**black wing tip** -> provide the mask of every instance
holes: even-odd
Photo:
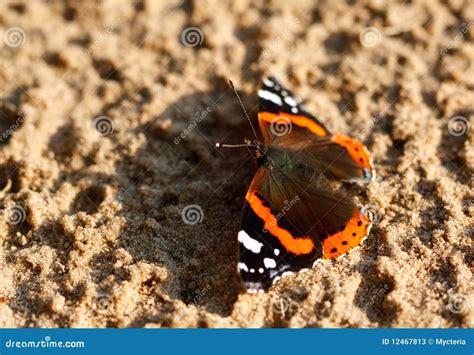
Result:
[[[275,85],[279,85],[280,87],[284,87],[283,86],[279,80],[274,76],[270,75],[271,76],[267,76],[262,79],[262,86],[265,87],[274,87]],[[269,84],[270,83],[272,84]]]

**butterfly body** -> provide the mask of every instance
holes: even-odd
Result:
[[[242,216],[242,226],[238,236],[240,254],[238,268],[245,289],[249,292],[263,292],[282,276],[310,268],[318,261],[326,259],[336,259],[357,247],[368,236],[371,225],[371,216],[365,209],[356,205],[351,196],[336,187],[338,181],[349,181],[353,180],[372,181],[376,174],[366,148],[358,141],[342,134],[333,134],[301,105],[293,94],[275,79],[270,77],[264,80],[259,95],[260,102],[259,123],[264,142],[246,140],[247,147],[256,160],[258,168],[247,193]]]

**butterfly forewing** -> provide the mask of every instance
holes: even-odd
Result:
[[[300,104],[294,94],[273,77],[265,78],[259,93],[259,124],[265,143],[270,144],[280,145],[289,149],[300,149],[305,148],[307,152],[307,163],[317,167],[322,166],[327,173],[327,176],[339,179],[362,179],[371,182],[375,177],[375,171],[367,150],[362,143],[355,139],[341,134],[332,134],[315,116],[308,112],[304,106]]]

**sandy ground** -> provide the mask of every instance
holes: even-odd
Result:
[[[69,2],[33,0],[26,3],[0,1],[0,209],[0,327],[474,327],[472,267],[474,139],[474,1],[271,1],[139,1]],[[252,134],[226,81],[233,78],[252,117],[256,120],[257,86],[264,75],[273,75],[289,85],[330,129],[361,138],[372,152],[379,179],[366,187],[354,187],[361,203],[372,209],[378,220],[363,247],[336,263],[323,263],[309,271],[283,279],[265,295],[242,294],[237,273],[237,236],[245,191],[256,167],[245,150],[215,151],[214,141],[238,142]],[[182,212],[191,209],[187,223]]]

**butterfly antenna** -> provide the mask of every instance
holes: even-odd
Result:
[[[249,145],[247,144],[239,144],[233,145],[227,144],[217,143],[214,145],[218,148],[233,148],[246,147]]]
[[[252,129],[254,135],[257,140],[258,140],[258,137],[255,129],[248,114],[242,101],[238,93],[233,84],[232,80],[229,79],[229,82],[238,100],[249,123]]]

